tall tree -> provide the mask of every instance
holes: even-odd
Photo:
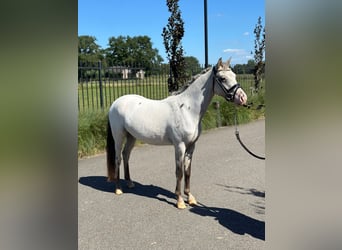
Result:
[[[264,57],[265,55],[265,28],[263,28],[261,21],[261,17],[259,17],[256,25],[254,31],[255,36],[254,47],[254,54],[255,68],[254,70],[255,88],[257,92],[259,89],[261,78],[262,73],[264,73],[265,67]]]
[[[178,90],[179,86],[184,84],[186,80],[185,63],[184,54],[182,45],[181,40],[184,35],[184,23],[181,16],[181,12],[179,9],[178,0],[166,0],[166,2],[168,9],[171,14],[168,20],[168,24],[163,29],[162,35],[164,41],[163,41],[167,56],[170,66],[169,91],[170,92]]]
[[[96,42],[96,38],[93,36],[84,35],[86,36],[79,36],[78,39],[78,57],[79,63],[84,63],[88,62],[93,63],[98,62],[98,61],[103,59],[103,57],[102,52],[100,47]]]

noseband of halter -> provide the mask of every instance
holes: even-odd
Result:
[[[227,101],[234,102],[234,98],[238,89],[241,88],[241,87],[239,83],[237,83],[228,89],[224,86],[222,82],[216,76],[217,70],[215,66],[213,67],[214,75],[214,84],[217,83],[220,88],[221,88],[225,95],[225,98]]]

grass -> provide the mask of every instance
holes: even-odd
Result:
[[[79,113],[78,136],[78,157],[80,158],[104,152],[106,144],[107,120],[107,112],[101,111],[97,111],[93,112]],[[226,102],[222,97],[214,97],[212,104],[209,107],[202,120],[202,126],[203,130],[206,130],[218,127],[218,121],[221,120],[221,126],[233,125],[234,123],[235,108],[233,104]],[[259,110],[244,108],[246,107],[237,107],[238,124],[242,124],[264,117],[265,110],[263,108]],[[219,111],[215,109],[213,103],[216,101],[220,102],[220,109]],[[260,97],[256,96],[253,101],[256,103]]]
[[[80,158],[86,156],[93,155],[104,151],[106,144],[107,120],[107,115],[105,112],[97,111],[98,112],[81,113],[79,114],[78,131],[78,157]]]

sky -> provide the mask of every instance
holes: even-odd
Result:
[[[130,0],[126,1],[118,0],[78,0],[78,36],[85,35],[95,36],[97,44],[104,48],[108,48],[108,41],[109,37],[146,35],[150,37],[153,44],[153,48],[156,48],[166,63],[167,61],[165,50],[163,43],[162,30],[167,24],[170,15],[166,5],[166,0]],[[209,64],[215,64],[220,57],[225,60],[232,56],[232,64],[242,64],[253,58],[250,51],[254,51],[254,29],[259,16],[262,18],[262,25],[265,26],[265,4],[264,0],[207,0],[208,34],[208,60]],[[183,48],[186,56],[193,56],[197,58],[202,65],[205,61],[204,36],[204,1],[194,0],[179,0],[179,5],[184,23],[185,34],[182,40]]]

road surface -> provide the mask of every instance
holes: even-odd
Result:
[[[175,172],[174,151],[172,146],[155,146],[146,144],[137,146],[132,151],[130,163],[130,172],[136,188],[129,189],[123,184],[123,193],[120,197],[114,194],[114,184],[106,182],[106,164],[105,155],[101,155],[79,160],[78,169],[78,215],[79,249],[260,249],[264,249],[265,239],[265,161],[254,158],[247,153],[240,145],[234,136],[234,127],[225,127],[203,132],[197,143],[193,157],[191,181],[191,192],[197,199],[199,206],[195,207],[188,207],[184,210],[180,210],[175,207],[176,200],[174,193],[176,182]],[[265,120],[259,120],[248,124],[239,126],[240,136],[243,142],[256,154],[265,155]],[[121,166],[121,178],[123,178],[123,166]]]

